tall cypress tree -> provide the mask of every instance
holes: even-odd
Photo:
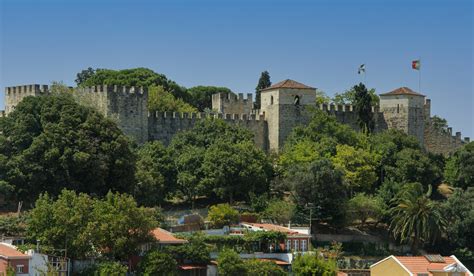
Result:
[[[355,110],[358,116],[358,121],[360,129],[365,133],[371,133],[374,128],[374,124],[372,110],[371,111],[372,98],[364,84],[360,82],[360,84],[353,87],[354,92],[355,90],[354,100],[354,104]]]
[[[256,95],[255,106],[254,104],[255,109],[260,109],[261,105],[261,99],[260,95],[261,91],[262,90],[271,86],[270,76],[268,71],[263,71],[259,79],[258,84],[256,88]]]

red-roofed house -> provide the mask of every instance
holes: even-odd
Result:
[[[272,231],[283,232],[287,234],[287,238],[282,248],[287,251],[302,252],[308,251],[309,246],[311,238],[311,236],[308,229],[294,229],[278,225],[271,224],[265,223],[250,223],[244,222],[240,225],[251,231]]]
[[[29,262],[32,257],[19,251],[13,246],[5,243],[0,243],[0,276],[7,275],[7,270],[10,266],[16,273],[16,275],[29,275]]]
[[[392,255],[374,264],[370,268],[371,276],[471,276],[473,275],[454,255],[447,257],[443,257],[439,255],[411,256],[394,256]]]

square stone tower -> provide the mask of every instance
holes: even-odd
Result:
[[[284,142],[292,130],[295,126],[308,123],[310,119],[310,115],[307,109],[308,106],[315,106],[316,94],[316,89],[293,80],[287,79],[271,86],[261,91],[261,113],[263,113],[268,124],[268,133],[269,147],[270,151],[277,151],[283,147]]]
[[[401,130],[410,135],[414,136],[419,140],[421,145],[424,145],[425,110],[425,96],[414,91],[407,87],[401,87],[390,92],[382,94],[380,94],[380,110],[383,114],[385,120],[389,129],[392,128]]]
[[[32,85],[27,85],[8,87],[5,88],[5,116],[12,112],[15,108],[25,97],[32,96],[41,96],[50,94],[48,85],[30,84]]]

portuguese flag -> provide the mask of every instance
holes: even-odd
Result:
[[[420,70],[420,65],[421,67],[420,60],[415,60],[413,61],[412,62],[412,69],[416,70]]]

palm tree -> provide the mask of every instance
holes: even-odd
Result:
[[[412,183],[405,186],[406,188],[397,195],[394,202],[396,204],[390,211],[391,217],[390,230],[395,238],[399,239],[402,243],[406,243],[411,242],[411,248],[413,253],[417,253],[419,247],[426,243],[435,241],[445,229],[446,222],[443,216],[438,203],[430,199],[432,191],[431,185],[426,193],[424,193],[422,185],[418,183]]]

